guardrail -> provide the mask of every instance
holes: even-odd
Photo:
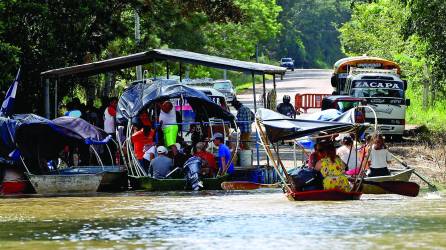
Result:
[[[321,108],[322,106],[322,99],[325,97],[331,95],[329,94],[314,94],[309,93],[305,94],[296,94],[295,97],[295,110],[298,112],[302,112],[307,113],[307,110],[311,108]]]

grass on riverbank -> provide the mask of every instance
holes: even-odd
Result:
[[[426,110],[423,109],[422,97],[420,93],[415,93],[409,90],[407,93],[408,98],[410,98],[412,104],[408,107],[406,115],[406,123],[408,124],[425,125],[430,131],[438,133],[442,133],[446,134],[446,101],[442,100],[436,102],[434,106]]]

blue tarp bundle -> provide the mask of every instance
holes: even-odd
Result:
[[[191,105],[194,111],[204,117],[213,117],[222,119],[226,121],[232,121],[235,119],[232,114],[214,102],[203,92],[182,84],[165,84],[163,80],[157,80],[150,84],[142,82],[137,83],[126,90],[120,98],[118,103],[117,118],[119,123],[123,124],[135,117],[145,109],[149,107],[153,104],[177,98],[183,98]]]

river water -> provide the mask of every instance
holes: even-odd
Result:
[[[127,193],[89,197],[47,197],[0,199],[0,249],[167,249],[329,249],[446,249],[446,200],[436,194],[423,194],[415,199],[392,195],[375,196],[365,195],[358,201],[326,202],[290,202],[279,190],[259,190],[247,192],[204,192],[195,194],[178,192],[158,194],[148,193]]]

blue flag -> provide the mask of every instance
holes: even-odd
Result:
[[[16,76],[16,77],[14,81],[10,87],[7,92],[4,100],[0,109],[0,116],[7,117],[13,114],[13,106],[16,95],[18,84],[19,77],[20,73],[20,67],[19,69]]]

